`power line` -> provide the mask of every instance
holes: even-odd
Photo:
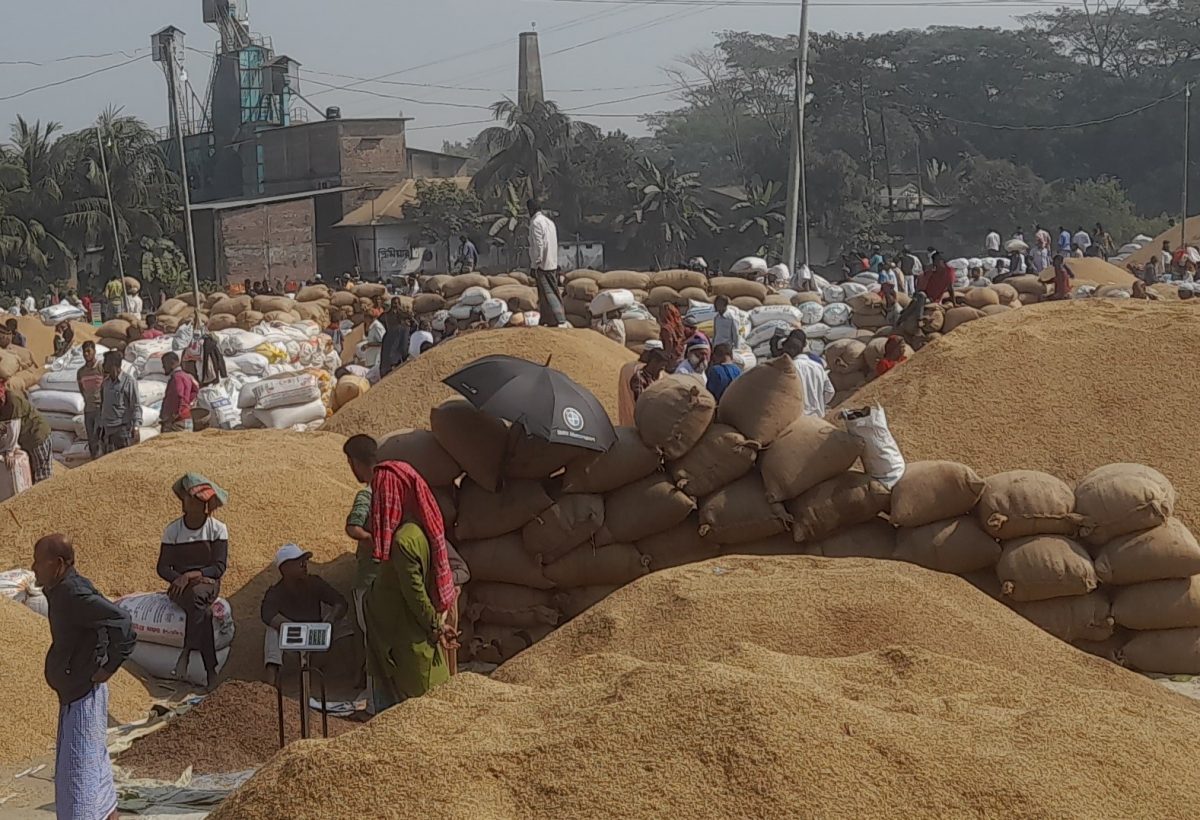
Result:
[[[1185,93],[1186,89],[1182,89],[1132,109],[1105,117],[1076,123],[1043,125],[1031,124],[1019,125],[988,123],[955,118],[938,111],[933,112],[941,119],[961,125],[1007,131],[1029,132],[1069,130],[1106,124],[1135,115],[1180,96]],[[888,105],[899,108],[905,108],[913,112],[926,113],[924,109],[895,103],[888,103]]]
[[[108,66],[82,74],[30,88],[8,95],[0,96],[0,102],[12,100],[40,91],[64,85],[123,67],[150,58],[149,53],[120,63]]]
[[[378,84],[431,89],[504,94],[517,93],[517,88],[476,87],[394,80],[377,80]],[[576,93],[637,90],[652,88],[660,88],[676,85],[673,83],[653,83],[628,86],[618,86],[579,88],[547,88],[545,93]],[[305,66],[304,73],[351,80],[370,81],[360,76],[316,70]]]
[[[840,7],[960,7],[977,8],[982,7],[997,8],[1058,7],[1063,4],[1054,0],[898,0],[891,2],[883,0],[813,0],[809,6]],[[716,4],[709,0],[636,0],[635,5],[646,6],[672,5],[677,6],[706,6],[764,8],[796,8],[802,5],[801,0],[725,0]],[[546,0],[546,2],[563,3],[594,4],[604,5],[630,2],[630,0]]]
[[[131,59],[143,52],[147,53],[148,49],[136,49],[132,52],[120,50],[97,54],[82,54],[72,55],[41,61],[22,59],[0,59],[0,66],[25,66],[44,67],[65,62],[87,59],[100,59],[117,56],[123,56]]]
[[[437,100],[421,100],[414,98],[380,92],[374,90],[354,87],[342,87],[307,78],[306,83],[324,86],[330,90],[338,89],[354,93],[367,95],[387,99],[391,99],[426,105],[457,108],[490,110],[490,106]]]

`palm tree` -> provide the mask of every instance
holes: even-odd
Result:
[[[662,169],[647,158],[638,163],[637,178],[627,184],[637,198],[637,203],[631,212],[618,218],[618,225],[625,227],[634,235],[645,240],[659,265],[679,264],[683,259],[688,241],[696,237],[702,229],[715,234],[720,231],[717,212],[702,201],[701,183],[698,173],[679,173],[672,162]]]
[[[476,174],[473,183],[477,191],[485,191],[495,183],[502,183],[521,176],[529,178],[533,195],[539,197],[545,195],[549,178],[565,159],[566,148],[577,138],[598,138],[600,132],[594,125],[571,120],[553,101],[534,101],[525,106],[506,98],[491,105],[493,118],[504,123],[484,130],[476,139],[490,158]]]
[[[7,279],[17,278],[27,268],[43,270],[48,266],[49,260],[44,249],[49,241],[42,225],[38,221],[27,222],[14,208],[14,199],[27,193],[27,178],[23,167],[0,151],[0,275]]]
[[[755,228],[760,231],[763,239],[758,249],[758,255],[764,255],[766,248],[780,237],[786,224],[785,203],[779,197],[782,186],[774,181],[763,182],[756,176],[746,188],[742,198],[730,208],[736,218],[736,232],[743,234]]]
[[[66,248],[55,233],[62,199],[61,182],[65,166],[63,141],[53,138],[62,126],[55,122],[29,124],[23,117],[19,117],[13,128],[11,145],[0,147],[0,165],[6,166],[3,200],[6,217],[4,232],[7,242],[3,260],[4,274],[10,277],[26,272],[41,272],[47,270],[55,260],[66,255]]]

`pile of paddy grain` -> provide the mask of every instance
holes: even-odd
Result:
[[[44,679],[44,660],[50,645],[48,620],[24,606],[0,597],[0,651],[4,657],[0,665],[0,714],[4,715],[5,731],[0,732],[0,765],[17,763],[49,753],[55,741],[59,709],[57,696]],[[109,680],[110,716],[121,722],[128,722],[146,717],[151,699],[145,687],[128,672],[121,670]]]
[[[231,681],[223,684],[191,710],[173,719],[162,729],[141,739],[118,757],[116,762],[134,776],[175,781],[190,766],[195,774],[239,772],[261,765],[279,750],[277,698],[275,688],[265,683]],[[289,743],[300,738],[299,709],[295,699],[286,698],[284,702],[285,738]],[[330,717],[328,723],[330,738],[343,733],[358,725],[343,718]],[[320,736],[320,716],[314,711],[310,716],[313,736]]]
[[[1190,762],[1200,751],[1200,707],[1141,677],[1075,651],[956,578],[908,565],[856,559],[730,556],[646,576],[618,592],[500,668],[491,679],[463,673],[426,697],[406,702],[336,740],[294,745],[277,756],[213,814],[214,820],[342,816],[458,818],[661,817],[665,805],[681,816],[1166,816],[1190,813],[1200,776]],[[439,772],[438,786],[422,778],[396,777],[402,771]]]
[[[561,371],[594,393],[613,419],[617,418],[618,377],[621,366],[634,358],[634,354],[612,341],[590,330],[535,328],[515,328],[467,333],[434,348],[399,368],[371,389],[369,393],[334,415],[322,428],[346,436],[363,433],[381,436],[403,428],[428,428],[430,409],[457,394],[441,381],[467,363],[487,355],[504,354],[543,364],[549,359],[551,367]]]
[[[54,348],[53,344],[55,332],[54,327],[46,326],[37,315],[17,317],[18,329],[26,338],[27,346],[39,366],[43,365],[49,357],[53,356]],[[79,345],[88,340],[94,340],[98,337],[91,323],[79,322],[71,322],[74,335],[73,345]],[[4,313],[0,318],[6,320],[12,317]]]
[[[189,470],[204,474],[230,492],[230,502],[216,514],[228,527],[230,535],[229,561],[221,592],[232,604],[237,630],[226,674],[238,677],[261,676],[263,627],[258,614],[262,595],[279,578],[272,562],[278,547],[292,541],[314,553],[313,569],[344,590],[353,574],[353,544],[344,535],[344,517],[358,487],[340,450],[345,439],[334,434],[257,430],[165,435],[59,475],[0,505],[0,569],[29,565],[33,542],[47,533],[65,532],[75,540],[78,569],[109,597],[166,589],[155,568],[163,529],[181,514],[180,504],[171,491],[172,483]],[[8,637],[0,630],[0,653],[9,654]]]
[[[1194,302],[1159,303],[1122,299],[1088,299],[1042,304],[971,323],[925,347],[910,360],[847,398],[844,408],[879,403],[885,408],[891,430],[908,460],[949,459],[969,464],[984,476],[1012,469],[1038,469],[1072,482],[1106,463],[1128,462],[1152,465],[1168,477],[1179,492],[1177,514],[1193,531],[1200,531],[1200,451],[1177,432],[1187,430],[1200,398],[1192,341],[1200,335],[1200,306]]]

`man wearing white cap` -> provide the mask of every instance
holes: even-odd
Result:
[[[286,623],[310,623],[325,622],[336,625],[348,611],[348,601],[325,580],[308,572],[308,561],[313,555],[295,544],[286,544],[277,551],[274,564],[282,579],[266,591],[261,606],[261,618],[267,628],[264,639],[264,659],[270,682],[276,685],[282,664],[282,653],[279,643],[279,629]],[[336,628],[332,637],[336,639],[352,633],[349,628],[339,632]]]

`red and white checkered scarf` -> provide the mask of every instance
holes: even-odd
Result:
[[[443,518],[435,498],[426,482],[415,469],[405,462],[385,461],[376,465],[372,481],[372,496],[371,517],[375,559],[379,561],[389,560],[394,536],[397,529],[408,521],[415,523],[423,530],[430,547],[432,569],[434,581],[431,599],[436,611],[442,613],[447,612],[456,600],[457,594],[448,560],[448,555]]]

